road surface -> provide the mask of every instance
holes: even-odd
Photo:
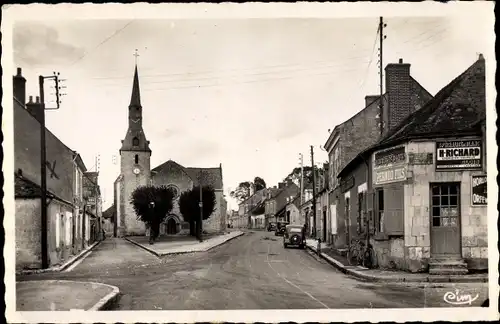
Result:
[[[412,284],[365,283],[340,272],[324,261],[305,250],[283,248],[281,237],[275,237],[272,232],[250,231],[244,235],[207,252],[158,258],[125,240],[108,238],[103,242],[85,259],[67,272],[19,276],[17,280],[63,279],[100,282],[119,287],[122,296],[115,310],[203,310],[258,309],[313,309],[451,307],[442,300],[444,293],[458,289],[463,293],[480,293],[480,298],[473,303],[478,305],[487,298],[487,284],[450,284],[428,287]]]

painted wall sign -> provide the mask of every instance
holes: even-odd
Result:
[[[374,171],[373,184],[378,185],[392,183],[407,180],[407,172],[406,149],[404,145],[380,152],[375,153],[374,160],[374,165],[373,167]]]
[[[346,179],[342,179],[340,183],[340,188],[342,193],[346,192],[354,186],[354,178],[351,176]]]
[[[487,205],[487,176],[485,175],[475,175],[473,176],[472,177],[472,191],[471,189],[472,198],[471,196],[472,201],[472,205],[477,206],[482,206]]]
[[[432,165],[434,162],[434,154],[432,153],[409,153],[409,164],[412,165]]]
[[[462,140],[460,141],[446,141],[436,142],[436,170],[446,170],[469,169],[482,169],[482,145],[481,140]]]

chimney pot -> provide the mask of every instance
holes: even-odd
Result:
[[[17,76],[22,76],[22,70],[19,66],[17,69]]]
[[[478,59],[479,60],[484,60],[484,57],[482,53],[480,53]]]
[[[36,96],[36,103],[40,103],[40,97],[38,96]]]
[[[29,102],[27,103],[33,103],[33,96],[29,96]]]
[[[403,60],[401,57],[399,60],[399,64],[403,64]]]

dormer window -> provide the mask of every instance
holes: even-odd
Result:
[[[133,140],[133,146],[139,146],[139,139],[136,137],[134,137]]]

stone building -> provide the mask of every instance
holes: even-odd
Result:
[[[487,216],[485,122],[486,118],[485,95],[485,60],[481,55],[476,62],[444,88],[422,108],[403,120],[398,127],[391,129],[381,141],[356,156],[339,174],[340,182],[349,182],[352,189],[346,190],[345,196],[367,191],[373,194],[366,197],[362,209],[345,211],[347,215],[358,215],[350,218],[358,229],[370,224],[371,240],[376,252],[376,262],[380,267],[401,269],[414,272],[427,271],[432,274],[462,274],[470,270],[487,270]],[[373,219],[370,223],[365,222],[366,217]]]
[[[380,103],[380,95],[370,95],[365,97],[365,108],[343,123],[338,125],[331,131],[325,144],[323,145],[329,156],[329,202],[330,233],[327,237],[327,242],[337,249],[344,250],[356,229],[355,221],[345,217],[350,211],[357,210],[357,191],[351,198],[345,195],[354,186],[348,178],[341,182],[338,178],[340,171],[359,153],[378,142],[389,130],[400,122],[403,117],[419,109],[432,98],[431,94],[426,90],[411,76],[409,64],[400,59],[398,63],[388,64],[385,69],[385,92]],[[367,168],[366,164],[360,168]],[[367,172],[361,170],[357,172]],[[357,178],[361,177],[361,173]]]
[[[92,243],[91,236],[88,230],[91,222],[91,216],[85,212],[83,196],[83,176],[87,169],[81,157],[78,153],[67,146],[53,133],[49,129],[45,129],[46,151],[47,217],[47,223],[45,229],[42,223],[41,216],[41,162],[40,132],[42,112],[43,107],[38,97],[34,101],[32,95],[26,103],[26,80],[22,75],[22,70],[18,67],[17,75],[13,77],[14,103],[13,108],[14,130],[15,207],[16,269],[34,269],[42,267],[42,250],[46,248],[48,256],[48,265],[52,266],[68,260]],[[43,247],[41,243],[42,230],[47,234],[47,246]]]
[[[114,198],[115,232],[117,236],[146,235],[146,227],[144,223],[138,220],[130,200],[131,194],[137,187],[147,185],[165,185],[173,189],[175,194],[174,208],[160,228],[160,234],[176,234],[189,232],[189,224],[185,222],[179,211],[178,198],[183,191],[190,190],[199,184],[212,186],[216,194],[216,205],[214,213],[208,219],[203,221],[203,230],[207,232],[216,232],[223,231],[226,226],[226,211],[227,205],[223,192],[222,166],[211,168],[195,168],[185,167],[171,160],[151,169],[150,159],[152,153],[142,125],[143,109],[141,102],[138,71],[136,65],[134,73],[131,99],[128,109],[128,128],[120,150],[120,159],[121,171],[114,183]]]

